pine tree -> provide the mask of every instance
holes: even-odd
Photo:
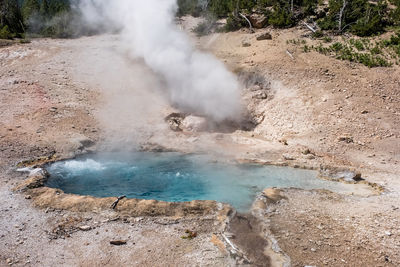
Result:
[[[6,26],[11,33],[22,33],[24,30],[23,21],[20,9],[18,4],[18,0],[0,0],[0,29]]]
[[[66,12],[70,10],[70,5],[69,1],[59,0],[51,0],[53,1],[49,1],[49,14],[50,16],[54,16],[61,13]]]
[[[25,23],[28,24],[30,18],[34,15],[38,14],[40,10],[40,5],[38,0],[25,0],[23,3],[22,8],[22,12],[23,18]]]
[[[49,19],[48,17],[49,15],[49,5],[47,0],[42,0],[40,6],[40,14],[44,20]]]

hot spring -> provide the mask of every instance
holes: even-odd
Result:
[[[306,189],[326,189],[336,192],[353,192],[355,185],[346,184],[318,179],[316,171],[307,170],[284,167],[247,164],[233,164],[216,161],[205,155],[172,153],[135,152],[127,154],[118,153],[98,154],[89,155],[74,159],[56,162],[47,167],[50,177],[47,182],[47,186],[61,189],[66,193],[71,193],[81,195],[91,195],[97,197],[112,197],[125,195],[129,198],[152,199],[170,202],[182,202],[194,200],[215,200],[219,202],[229,203],[239,211],[245,211],[249,209],[257,194],[267,187],[287,188],[292,187]]]

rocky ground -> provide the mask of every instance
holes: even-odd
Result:
[[[257,41],[256,37],[266,32],[261,30],[252,35],[246,31],[206,38],[211,39],[210,48],[236,72],[254,72],[261,73],[271,82],[270,97],[257,103],[250,103],[255,111],[263,117],[263,121],[254,129],[254,137],[287,143],[287,161],[297,164],[312,164],[317,160],[323,165],[343,165],[356,167],[368,181],[377,183],[385,187],[385,192],[378,196],[371,196],[367,198],[297,190],[285,190],[284,194],[285,198],[266,211],[265,218],[270,221],[271,231],[276,237],[281,248],[290,256],[293,266],[315,265],[320,266],[396,266],[400,264],[398,223],[400,218],[398,199],[400,171],[399,167],[400,71],[399,67],[370,69],[361,65],[337,60],[314,52],[304,54],[299,47],[286,43],[286,40],[301,39],[316,43],[307,37],[307,29],[298,28],[289,30],[268,30],[272,36],[272,40]],[[313,151],[312,157],[306,155],[305,151]]]
[[[135,149],[143,140],[145,148],[164,147],[186,151],[206,151],[233,158],[299,167],[342,166],[357,168],[365,180],[385,188],[383,193],[345,195],[323,191],[282,190],[280,199],[252,212],[262,221],[269,245],[274,244],[270,238],[274,236],[286,259],[294,266],[400,266],[400,208],[399,204],[400,118],[400,71],[398,67],[369,69],[360,65],[336,60],[313,52],[305,53],[285,41],[302,37],[308,31],[300,29],[270,31],[273,40],[256,41],[256,37],[266,30],[253,33],[244,31],[206,36],[196,40],[199,47],[212,52],[222,60],[250,86],[243,93],[243,100],[258,125],[251,131],[237,130],[231,133],[205,132],[173,132],[164,121],[164,117],[174,111],[157,91],[142,90],[159,86],[141,62],[130,62],[120,53],[115,52],[117,38],[113,36],[86,37],[73,40],[34,40],[28,44],[18,44],[0,48],[0,199],[1,205],[0,226],[0,264],[5,265],[49,266],[60,265],[96,266],[101,265],[180,266],[205,265],[230,266],[238,263],[228,253],[229,245],[222,235],[224,224],[216,214],[172,218],[122,216],[116,211],[93,211],[79,212],[68,209],[38,208],[28,195],[12,191],[27,175],[15,172],[17,162],[45,156],[70,157],[85,150],[89,139],[97,144],[93,149],[103,149],[111,144]],[[253,245],[240,234],[244,227],[233,223],[231,231],[236,231],[238,248]],[[256,256],[251,259],[259,265],[279,263],[277,259]],[[198,237],[183,240],[186,230],[196,231]],[[112,240],[127,241],[125,245],[117,246],[110,244]],[[156,103],[150,107],[144,104],[149,99]],[[254,81],[262,81],[257,87]]]

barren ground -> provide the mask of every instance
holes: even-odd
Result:
[[[227,253],[223,243],[215,235],[221,231],[221,225],[215,217],[164,218],[160,217],[122,218],[116,211],[104,212],[76,212],[68,210],[40,209],[25,195],[11,190],[27,176],[16,172],[16,164],[23,160],[52,155],[63,157],[73,156],[80,148],[79,140],[87,138],[97,142],[98,147],[109,146],[106,140],[117,139],[123,146],[138,139],[185,151],[207,151],[241,159],[255,159],[292,166],[317,168],[321,165],[354,167],[361,172],[364,179],[384,187],[384,193],[366,196],[338,194],[324,191],[307,191],[295,189],[284,189],[281,194],[284,198],[263,210],[261,216],[282,249],[290,258],[292,266],[400,266],[400,206],[399,202],[400,176],[400,67],[370,69],[360,65],[336,60],[314,52],[302,53],[299,48],[287,44],[285,40],[298,38],[307,32],[301,29],[271,31],[272,40],[256,41],[255,37],[263,31],[252,34],[245,31],[208,36],[198,39],[198,47],[211,51],[237,73],[257,72],[271,83],[266,100],[254,98],[249,90],[242,94],[254,116],[260,118],[260,123],[252,132],[236,131],[232,133],[177,133],[168,129],[162,119],[173,109],[157,93],[140,90],[154,85],[137,78],[153,75],[137,62],[129,62],[120,54],[104,65],[107,53],[113,53],[115,36],[86,37],[73,40],[58,40],[38,39],[29,44],[21,44],[0,48],[0,241],[0,264],[23,266],[104,266],[134,265],[141,266],[231,266],[236,263]],[[191,240],[181,239],[187,229],[198,231],[198,237]],[[128,245],[118,246],[109,245],[109,240],[126,239]],[[140,102],[144,99],[151,99],[157,108],[150,108]],[[104,77],[106,73],[122,73],[126,79],[120,80],[118,75]],[[89,231],[81,231],[78,226],[91,226]],[[134,93],[127,89],[133,82],[135,87]],[[138,111],[131,113],[131,107],[140,107]],[[249,47],[242,47],[243,41],[250,43]],[[151,114],[142,119],[141,113]],[[293,55],[293,59],[287,54],[286,49]],[[116,86],[118,91],[109,91]],[[302,153],[308,149],[311,153]]]

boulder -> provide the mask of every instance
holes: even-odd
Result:
[[[182,113],[177,113],[175,112],[170,114],[166,117],[164,119],[168,124],[171,130],[178,132],[178,131],[182,131],[181,126],[182,121],[186,116],[186,115]]]
[[[183,120],[181,124],[181,128],[185,131],[195,132],[199,132],[207,130],[207,120],[203,117],[201,117],[190,115]]]
[[[275,203],[281,200],[281,199],[285,199],[287,198],[281,195],[281,190],[277,188],[273,187],[274,188],[267,188],[263,190],[262,195],[262,196],[266,198],[268,203]]]
[[[255,14],[255,13],[251,15],[248,18],[250,21],[253,27],[258,29],[263,28],[266,24],[268,20],[267,16],[266,16],[262,14]]]

